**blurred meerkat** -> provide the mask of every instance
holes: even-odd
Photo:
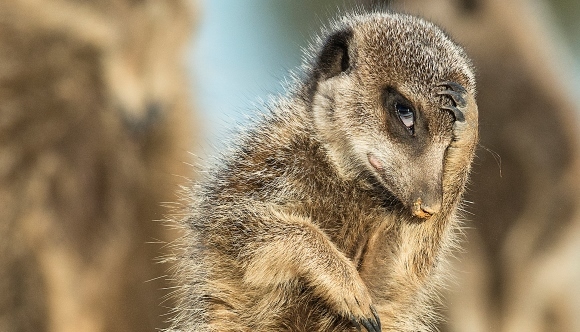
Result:
[[[488,0],[412,0],[406,1],[390,1],[395,8],[428,17],[442,26],[462,43],[478,69],[478,104],[482,114],[480,124],[481,144],[499,155],[501,165],[488,153],[482,150],[475,162],[471,189],[465,199],[474,202],[466,208],[472,213],[473,226],[467,229],[467,251],[456,264],[457,284],[450,287],[447,331],[580,331],[580,264],[580,164],[578,108],[571,92],[572,82],[559,45],[552,36],[540,2],[522,0],[514,1]]]
[[[171,239],[166,229],[152,220],[161,219],[165,211],[159,203],[172,200],[178,176],[190,176],[189,168],[184,165],[193,140],[187,86],[182,65],[183,49],[188,40],[192,19],[189,1],[145,1],[105,0],[91,1],[39,0],[1,1],[0,22],[0,239],[0,331],[142,331],[162,327],[166,310],[159,304],[164,293],[160,290],[171,285],[158,278],[166,268],[153,262],[161,249],[147,242]]]
[[[466,182],[477,140],[477,112],[474,77],[470,63],[463,50],[434,25],[416,17],[390,13],[345,15],[316,41],[302,77],[237,139],[231,150],[210,169],[207,180],[193,187],[186,195],[186,213],[182,220],[186,233],[180,244],[185,248],[175,276],[181,279],[180,300],[172,329],[182,331],[343,331],[364,328],[368,331],[428,331],[435,319],[432,307],[444,264],[459,225],[457,211]]]

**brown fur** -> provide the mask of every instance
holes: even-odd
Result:
[[[433,25],[417,18],[393,14],[375,13],[348,16],[337,22],[317,40],[303,77],[259,119],[238,137],[231,151],[209,170],[208,179],[187,192],[183,223],[186,234],[180,245],[184,248],[176,276],[181,279],[180,302],[172,329],[183,331],[352,331],[356,324],[367,324],[369,330],[376,330],[373,307],[381,318],[383,331],[428,331],[433,321],[433,302],[444,264],[458,228],[457,210],[467,178],[477,139],[477,108],[474,97],[475,84],[469,61],[462,50]],[[437,84],[453,80],[465,87],[464,121],[453,121],[460,116],[443,109],[459,103],[440,93],[447,89]],[[400,98],[405,96],[417,112],[413,136],[400,121],[389,98]],[[423,213],[416,214],[416,202]]]
[[[415,0],[411,1],[393,1],[397,8],[424,15],[441,24],[464,44],[478,71],[478,102],[481,113],[481,145],[500,155],[501,165],[491,155],[482,149],[474,166],[472,191],[468,193],[467,200],[474,202],[467,209],[473,213],[473,225],[467,232],[467,251],[457,264],[457,284],[452,284],[449,299],[449,324],[445,329],[455,331],[580,331],[579,297],[580,261],[580,158],[577,110],[569,88],[571,84],[559,46],[548,33],[547,23],[538,15],[545,13],[528,1],[477,0],[473,1]]]
[[[0,15],[0,239],[0,331],[150,331],[163,325],[165,309],[159,304],[167,283],[156,279],[164,273],[164,267],[153,263],[159,255],[159,247],[146,243],[169,238],[167,233],[154,219],[160,219],[164,212],[159,202],[172,200],[177,176],[191,174],[184,165],[190,145],[189,110],[185,80],[182,74],[182,48],[189,35],[190,17],[187,4],[180,1],[112,1],[3,0]]]

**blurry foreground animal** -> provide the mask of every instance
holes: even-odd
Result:
[[[152,220],[161,218],[165,211],[160,206],[160,202],[172,200],[178,175],[189,176],[189,169],[182,164],[186,160],[191,138],[187,85],[183,76],[182,50],[189,37],[191,14],[187,1],[123,1],[3,0],[0,7],[0,332],[25,331],[83,332],[104,331],[150,331],[163,326],[165,309],[160,304],[167,283],[160,278],[166,267],[153,263],[161,248],[146,242],[167,240],[166,229]]]

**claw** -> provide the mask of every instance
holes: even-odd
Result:
[[[361,327],[358,321],[351,315],[349,318],[350,321],[357,330],[357,331],[361,332]]]
[[[463,112],[458,109],[457,107],[453,106],[442,106],[441,108],[448,111],[452,112],[455,118],[455,121],[460,122],[464,122],[465,120],[465,118]]]
[[[463,86],[458,83],[450,81],[444,81],[437,84],[437,86],[442,87],[446,87],[447,89],[443,91],[437,92],[437,95],[448,96],[452,100],[455,105],[451,106],[442,106],[441,108],[448,111],[452,112],[457,122],[464,122],[465,118],[464,114],[462,110],[468,105],[464,97],[467,94],[467,90]]]
[[[377,312],[375,308],[373,307],[371,307],[371,311],[375,319],[376,324],[375,326],[377,330],[377,331],[381,331],[381,324],[380,317]]]
[[[458,83],[451,81],[442,81],[444,82],[440,82],[437,86],[446,87],[450,88],[455,91],[463,94],[467,93],[467,91],[463,86]]]
[[[368,332],[378,332],[374,327],[368,320],[364,319],[362,320],[361,321],[362,325],[365,327]]]
[[[467,104],[464,98],[463,97],[463,93],[458,92],[451,90],[446,90],[436,93],[439,95],[447,95],[451,97],[451,98],[457,106],[461,107],[465,107]]]
[[[358,321],[354,316],[350,315],[349,318],[351,324],[355,327],[357,331],[361,332],[363,327],[365,328],[367,332],[380,332],[381,330],[381,326],[380,319],[376,313],[376,311],[372,307],[372,311],[374,318],[367,319],[367,318],[358,319]]]

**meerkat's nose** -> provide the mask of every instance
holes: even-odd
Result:
[[[412,214],[417,217],[424,219],[426,219],[437,213],[441,210],[441,202],[438,200],[429,201],[425,201],[421,198],[417,198],[413,203],[412,210]]]

